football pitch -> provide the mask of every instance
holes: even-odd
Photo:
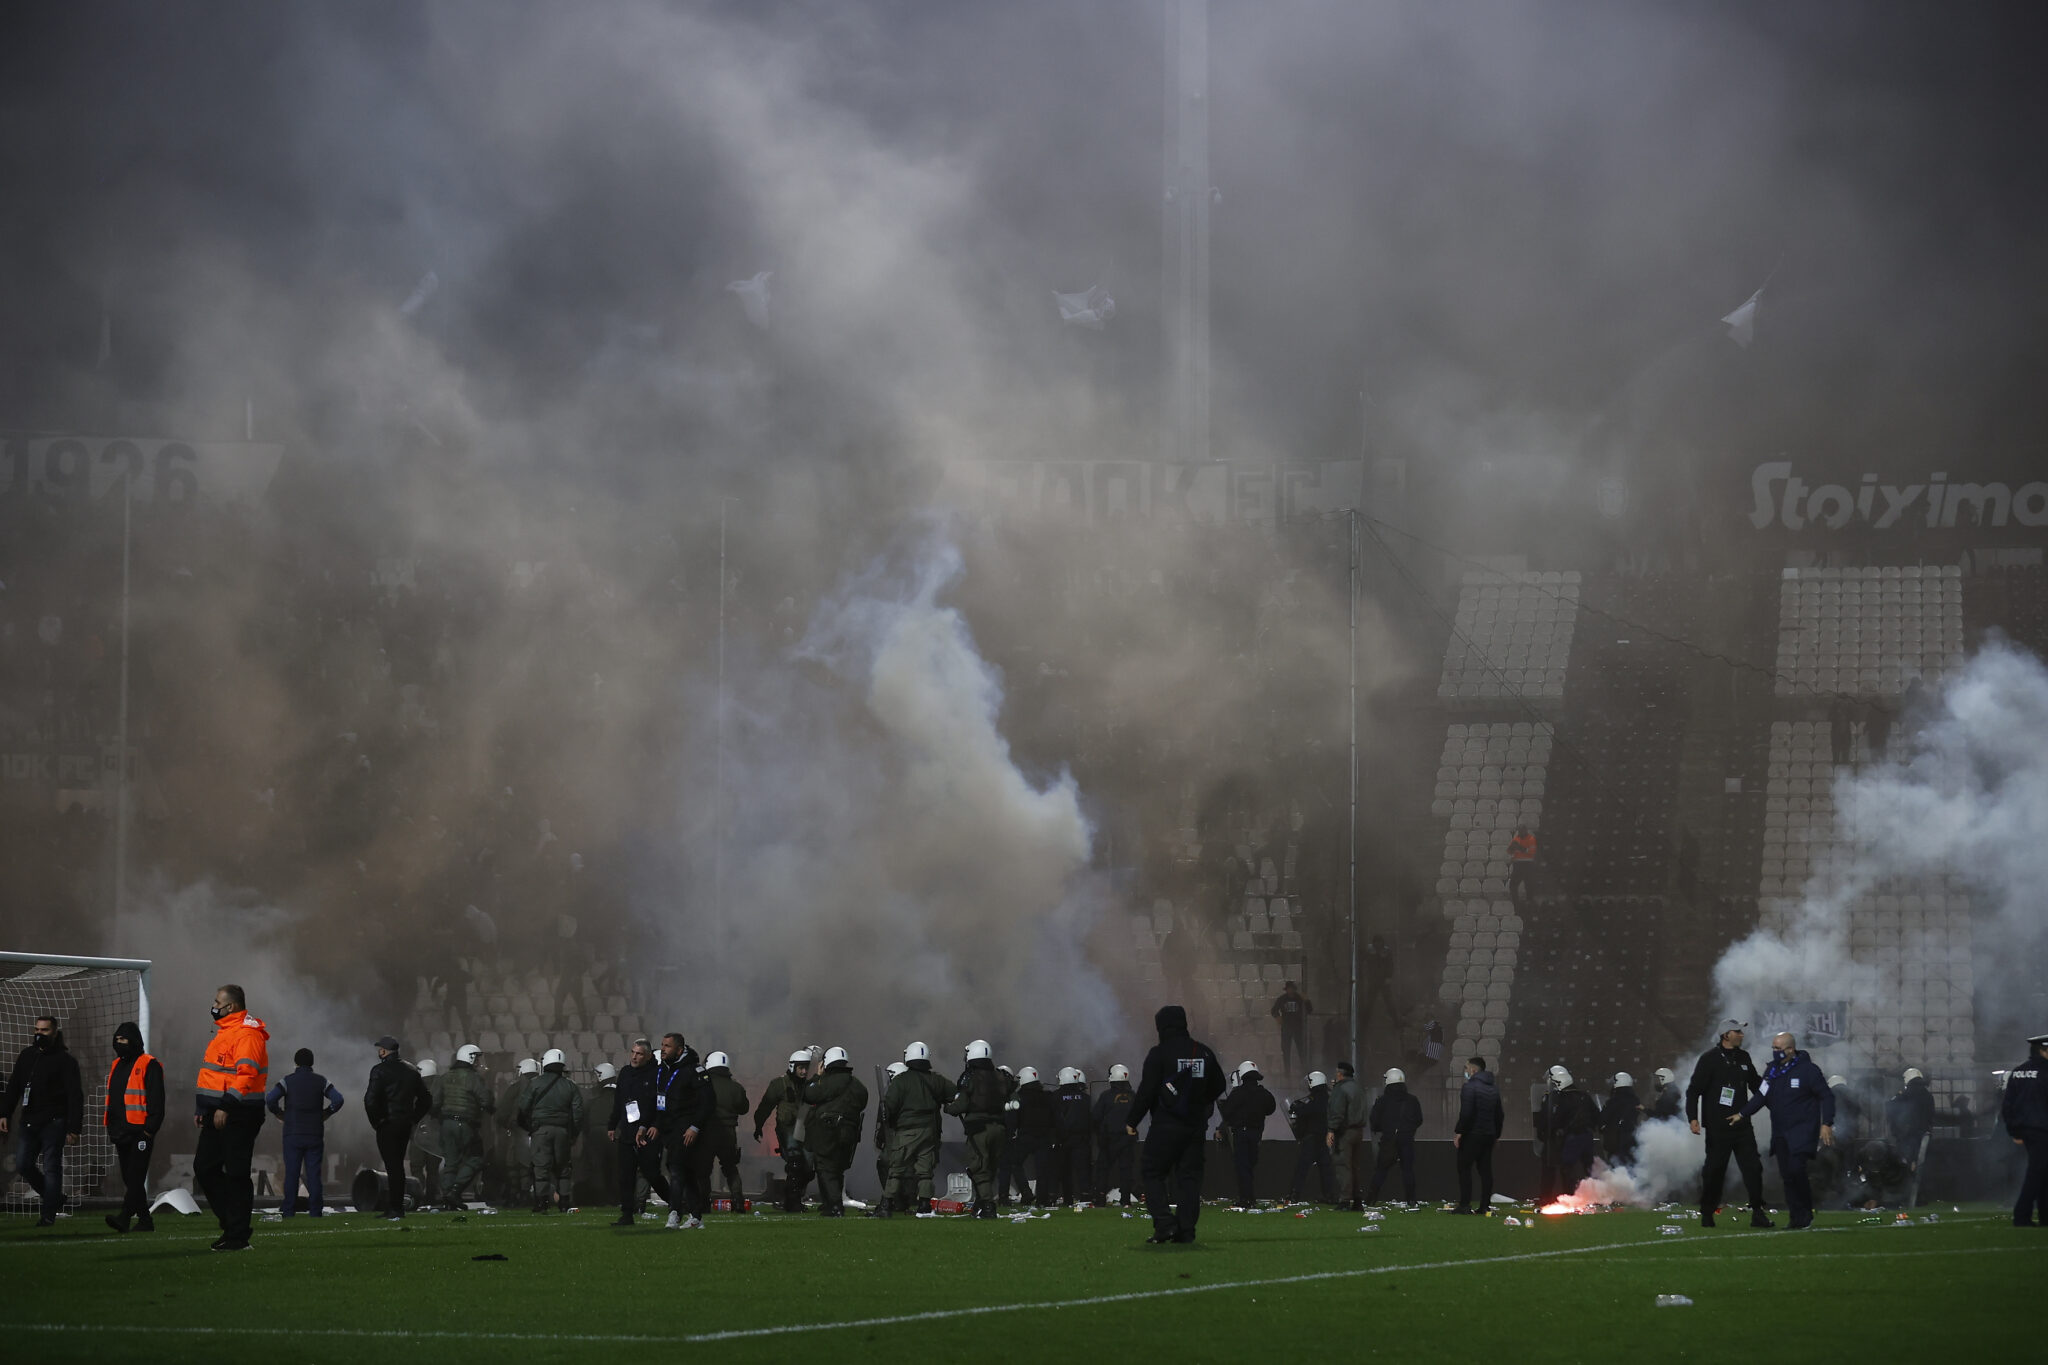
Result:
[[[1519,1207],[1488,1218],[1446,1216],[1435,1206],[1370,1215],[1288,1207],[1249,1215],[1211,1205],[1192,1247],[1147,1247],[1148,1222],[1113,1209],[1053,1212],[1022,1221],[713,1214],[702,1231],[607,1227],[615,1213],[418,1215],[397,1226],[363,1214],[259,1223],[251,1251],[211,1254],[212,1219],[165,1214],[154,1234],[114,1235],[91,1213],[40,1231],[23,1219],[0,1227],[0,1273],[11,1357],[34,1362],[212,1360],[526,1362],[706,1351],[722,1361],[1131,1358],[1213,1361],[1351,1358],[1585,1360],[1619,1351],[1651,1357],[1765,1361],[2037,1349],[2036,1294],[2048,1266],[2048,1229],[2014,1229],[2003,1209],[1942,1206],[1900,1226],[1893,1215],[1826,1214],[1813,1231],[1749,1231],[1740,1215],[1704,1231],[1691,1215],[1629,1211],[1542,1218]],[[1685,1295],[1691,1305],[1658,1306],[1659,1295]]]

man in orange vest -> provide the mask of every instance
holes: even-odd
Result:
[[[1519,901],[1518,889],[1525,890],[1532,900],[1534,894],[1531,879],[1537,851],[1536,838],[1527,825],[1518,825],[1509,845],[1510,869],[1508,894],[1511,901]]]
[[[267,1081],[267,1031],[261,1021],[248,1013],[242,986],[229,984],[217,989],[211,1013],[218,1031],[207,1047],[198,1075],[195,1120],[199,1133],[193,1173],[218,1221],[223,1235],[209,1248],[218,1252],[248,1249],[254,1196],[251,1166],[255,1141],[263,1121]]]
[[[147,1198],[147,1177],[157,1133],[166,1115],[162,1065],[143,1050],[140,1030],[133,1021],[119,1025],[112,1040],[115,1056],[106,1080],[104,1120],[126,1190],[120,1214],[106,1216],[105,1223],[119,1233],[129,1232],[131,1222],[142,1232],[155,1230]]]

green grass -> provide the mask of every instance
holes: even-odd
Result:
[[[2039,1333],[2033,1304],[2048,1263],[2048,1230],[2016,1230],[1998,1209],[1942,1207],[1939,1223],[1894,1227],[1827,1213],[1813,1233],[1753,1232],[1738,1225],[1662,1236],[1663,1215],[1632,1212],[1536,1219],[1536,1227],[1391,1209],[1370,1234],[1357,1214],[1206,1211],[1194,1247],[1144,1247],[1149,1223],[1108,1209],[1024,1222],[714,1215],[702,1233],[610,1228],[599,1210],[566,1217],[422,1215],[398,1227],[359,1214],[259,1224],[253,1251],[209,1254],[212,1219],[165,1216],[156,1234],[115,1237],[91,1214],[40,1231],[21,1219],[0,1228],[0,1270],[10,1357],[39,1362],[208,1360],[518,1362],[712,1353],[721,1361],[919,1359],[1062,1359],[1066,1354],[1203,1361],[1349,1358],[1583,1360],[1614,1354],[1753,1362],[1994,1350],[2028,1358]],[[696,1343],[685,1337],[801,1326],[801,1330]],[[1687,1294],[1694,1307],[1655,1308],[1658,1293]]]

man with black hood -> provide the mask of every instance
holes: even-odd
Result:
[[[1613,1078],[1609,1096],[1600,1113],[1598,1123],[1602,1154],[1610,1167],[1622,1167],[1633,1162],[1636,1146],[1636,1131],[1644,1118],[1644,1108],[1635,1091],[1633,1078],[1628,1072],[1617,1072]]]
[[[1763,1198],[1762,1168],[1752,1125],[1746,1118],[1731,1124],[1730,1115],[1739,1115],[1762,1081],[1743,1045],[1745,1025],[1739,1021],[1727,1020],[1716,1046],[1701,1055],[1686,1090],[1686,1114],[1693,1133],[1707,1138],[1701,1196],[1702,1228],[1710,1228],[1719,1206],[1730,1156],[1735,1158],[1750,1199],[1752,1228],[1772,1228]]]
[[[295,1071],[273,1085],[266,1098],[267,1109],[282,1124],[283,1194],[280,1213],[285,1218],[295,1216],[298,1191],[302,1181],[307,1192],[309,1216],[323,1217],[324,1123],[343,1107],[343,1096],[314,1069],[315,1057],[311,1049],[299,1048],[294,1055]]]
[[[124,1203],[119,1215],[107,1215],[106,1225],[125,1235],[133,1221],[140,1231],[153,1231],[154,1225],[147,1198],[147,1176],[156,1136],[166,1114],[162,1066],[142,1048],[140,1028],[132,1021],[119,1025],[112,1038],[115,1056],[107,1077],[103,1120],[124,1182]]]
[[[1134,1093],[1127,1066],[1116,1064],[1109,1067],[1107,1088],[1094,1100],[1093,1113],[1098,1149],[1095,1167],[1095,1201],[1106,1204],[1110,1189],[1116,1190],[1119,1204],[1130,1205],[1138,1200],[1135,1165],[1136,1143],[1129,1133],[1127,1120]]]
[[[1325,1073],[1313,1070],[1306,1077],[1309,1087],[1306,1095],[1289,1102],[1287,1110],[1289,1124],[1296,1141],[1296,1162],[1289,1197],[1291,1203],[1301,1199],[1304,1178],[1312,1165],[1320,1171],[1320,1201],[1328,1204],[1336,1200],[1330,1147],[1327,1142],[1330,1088]]]
[[[1390,1170],[1398,1162],[1402,1174],[1404,1202],[1412,1204],[1417,1200],[1414,1137],[1425,1119],[1420,1101],[1407,1089],[1404,1072],[1392,1067],[1384,1074],[1382,1092],[1373,1104],[1368,1117],[1369,1128],[1380,1138],[1373,1178],[1367,1197],[1367,1202],[1375,1202]]]
[[[83,1127],[83,1092],[78,1063],[69,1052],[54,1016],[38,1016],[30,1044],[19,1055],[0,1106],[0,1135],[6,1134],[17,1103],[22,1109],[17,1171],[41,1199],[38,1227],[51,1227],[67,1202],[63,1187],[64,1147],[78,1145]]]
[[[1797,1049],[1795,1036],[1781,1032],[1773,1038],[1773,1059],[1755,1095],[1729,1123],[1743,1122],[1768,1105],[1772,1118],[1771,1152],[1779,1167],[1793,1230],[1809,1227],[1814,1219],[1814,1198],[1807,1166],[1821,1145],[1833,1145],[1834,1098],[1823,1073],[1806,1052]]]
[[[997,1182],[1008,1134],[1004,1118],[1010,1099],[1007,1081],[993,1063],[990,1043],[977,1038],[965,1047],[965,1067],[956,1084],[954,1097],[945,1107],[945,1111],[961,1119],[966,1141],[966,1162],[974,1193],[973,1216],[978,1219],[995,1219],[998,1196]]]
[[[1154,1014],[1160,1042],[1148,1052],[1125,1129],[1134,1138],[1138,1125],[1150,1116],[1152,1122],[1144,1142],[1142,1162],[1147,1199],[1154,1229],[1148,1244],[1193,1243],[1199,1215],[1206,1131],[1213,1107],[1224,1088],[1224,1072],[1213,1050],[1190,1037],[1184,1008],[1168,1004]]]
[[[1460,1109],[1453,1136],[1459,1185],[1459,1202],[1452,1212],[1460,1214],[1489,1213],[1492,1207],[1493,1181],[1492,1153],[1504,1127],[1504,1106],[1494,1077],[1483,1058],[1475,1056],[1465,1062],[1465,1080],[1460,1093]],[[1476,1209],[1471,1202],[1471,1178],[1476,1169],[1480,1183],[1480,1202]]]
[[[387,1172],[387,1221],[403,1220],[406,1196],[406,1156],[414,1129],[433,1107],[433,1099],[423,1079],[399,1054],[400,1044],[394,1036],[384,1035],[375,1044],[380,1060],[372,1069],[364,1098],[364,1115],[374,1130],[378,1150]]]
[[[1218,1116],[1231,1148],[1238,1188],[1237,1208],[1252,1208],[1256,1204],[1255,1171],[1263,1138],[1266,1119],[1277,1110],[1277,1100],[1261,1083],[1263,1077],[1249,1058],[1238,1067],[1236,1085],[1218,1106]]]

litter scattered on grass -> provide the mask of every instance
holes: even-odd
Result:
[[[1670,1307],[1693,1306],[1693,1300],[1684,1295],[1667,1293],[1657,1295],[1655,1302],[1657,1307]]]

